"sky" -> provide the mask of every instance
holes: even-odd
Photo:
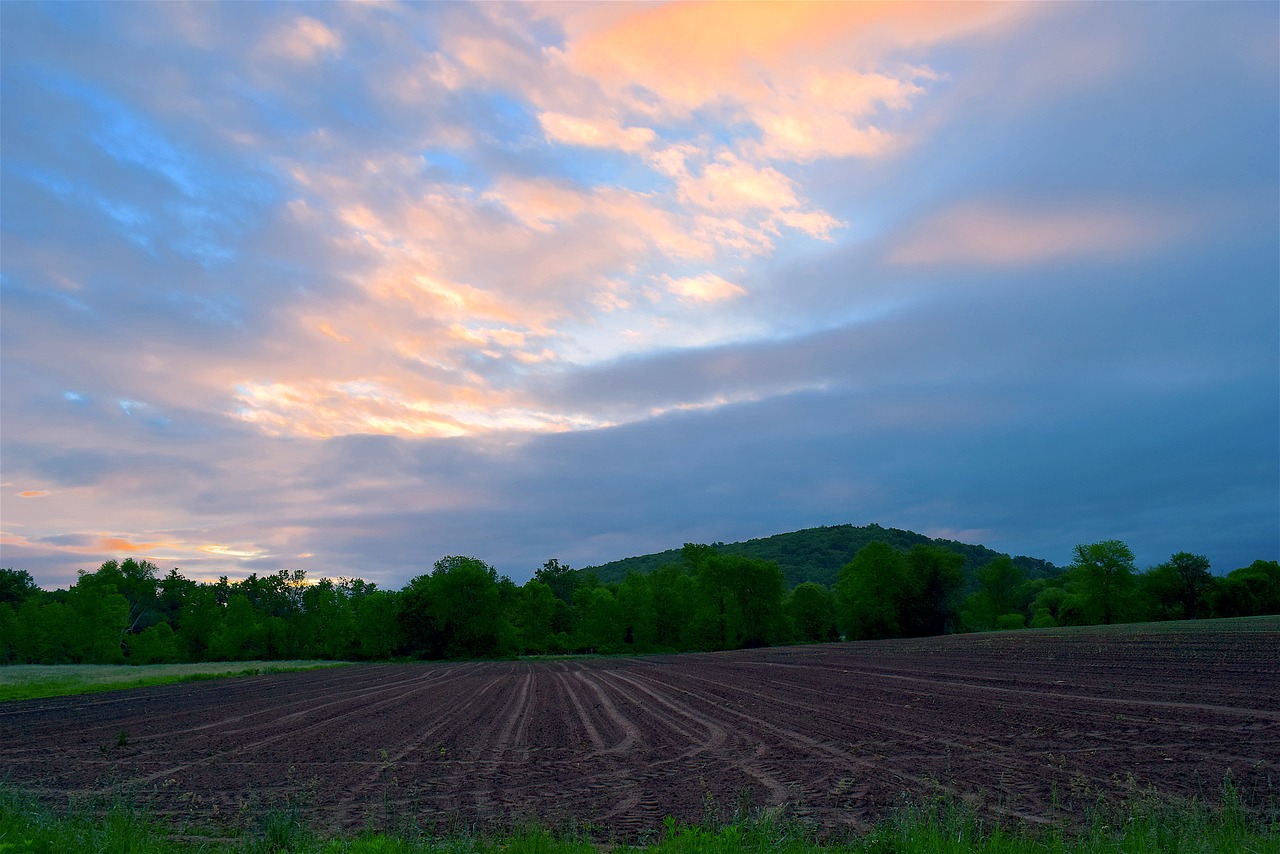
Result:
[[[1075,544],[1122,539],[1145,569],[1182,550],[1208,556],[1217,573],[1280,556],[1280,11],[1276,3],[746,3],[0,3],[0,561],[53,589],[107,560],[135,557],[201,580],[302,569],[312,578],[354,576],[396,589],[446,555],[474,555],[521,583],[550,557],[580,567],[697,542],[729,542],[822,525],[878,523],[1069,564]]]

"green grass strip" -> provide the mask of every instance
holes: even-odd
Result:
[[[120,690],[179,682],[245,676],[252,676],[343,665],[347,662],[303,660],[277,661],[205,662],[200,663],[137,665],[0,665],[0,701],[36,699]]]
[[[643,846],[604,845],[580,838],[558,836],[537,828],[496,836],[427,837],[409,830],[395,835],[371,832],[345,838],[324,838],[305,827],[296,808],[277,809],[252,818],[246,827],[202,832],[166,826],[121,800],[97,810],[81,804],[59,814],[11,786],[0,785],[0,854],[23,852],[119,852],[123,854],[162,852],[358,854],[620,854],[971,854],[1280,854],[1280,823],[1273,809],[1265,816],[1244,809],[1230,786],[1224,787],[1224,807],[1212,808],[1199,801],[1173,801],[1148,798],[1116,808],[1102,804],[1082,825],[1009,828],[944,803],[907,808],[863,834],[820,843],[804,826],[766,816],[750,818],[715,827],[682,826],[669,819],[655,841]]]

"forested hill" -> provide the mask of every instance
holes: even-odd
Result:
[[[982,546],[941,539],[933,539],[911,531],[883,527],[875,523],[865,526],[843,525],[813,528],[735,543],[716,543],[711,546],[720,553],[776,562],[781,569],[788,589],[809,580],[833,587],[839,572],[861,548],[873,541],[883,542],[903,551],[920,544],[940,546],[961,554],[965,559],[965,576],[972,579],[974,571],[1003,554]],[[621,582],[629,572],[649,573],[667,564],[680,563],[681,549],[672,549],[660,553],[631,557],[584,569],[595,574],[602,583]],[[1051,562],[1019,555],[1012,560],[1031,579],[1056,576],[1062,571]]]

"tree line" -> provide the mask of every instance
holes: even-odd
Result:
[[[905,550],[877,540],[862,547],[840,571],[833,586],[807,580],[788,590],[776,562],[722,553],[712,546],[688,544],[675,559],[650,572],[633,572],[610,584],[551,559],[520,587],[478,558],[448,555],[399,590],[383,590],[358,578],[312,580],[299,570],[205,584],[137,559],[109,560],[65,590],[43,591],[26,571],[0,568],[0,663],[147,663],[286,659],[497,658],[517,655],[709,651],[783,644],[934,635],[955,632],[1280,613],[1280,563],[1262,560],[1218,578],[1205,557],[1184,552],[1140,573],[1126,544],[1113,540],[1075,547],[1073,563],[1057,576],[1030,578],[1011,558],[999,555],[967,578],[964,555],[941,546],[918,544]]]

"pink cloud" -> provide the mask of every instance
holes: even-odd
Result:
[[[887,255],[888,263],[904,265],[976,265],[1009,266],[1031,265],[1073,258],[1124,257],[1143,254],[1164,245],[1185,232],[1185,224],[1172,216],[1134,207],[1102,203],[1055,209],[1008,206],[990,203],[973,203],[953,208],[926,220],[904,237]]]
[[[342,41],[339,35],[323,23],[311,17],[300,16],[275,31],[261,47],[265,53],[286,58],[298,62],[310,62],[323,54],[337,52],[341,47]]]

